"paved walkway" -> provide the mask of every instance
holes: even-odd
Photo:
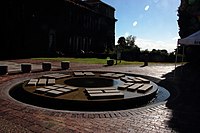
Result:
[[[149,77],[153,81],[164,87],[170,91],[171,95],[168,101],[144,107],[125,110],[94,112],[64,111],[41,108],[19,102],[15,100],[8,95],[9,89],[14,84],[36,76],[42,75],[45,73],[51,73],[59,71],[60,63],[56,61],[52,63],[55,70],[47,72],[37,71],[39,72],[20,74],[13,74],[0,76],[0,132],[3,133],[73,133],[136,133],[147,133],[182,132],[191,133],[200,132],[200,113],[199,104],[200,106],[199,80],[200,68],[195,66],[185,65],[183,68],[179,67],[176,71],[176,78],[173,77],[174,64],[162,65],[163,64],[157,65],[150,65],[146,67],[142,67],[133,65],[129,66],[124,66],[118,65],[106,67],[102,65],[88,65],[75,63],[71,63],[69,71],[74,70],[86,70],[123,72],[128,73],[144,75]],[[19,64],[25,62],[30,62],[34,64],[32,69],[41,69],[41,61],[23,60],[13,60],[11,61],[1,61],[0,64],[5,64],[9,65],[9,71],[19,70]]]

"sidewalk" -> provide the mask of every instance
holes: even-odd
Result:
[[[14,83],[20,82],[25,79],[49,72],[28,73],[22,74],[8,75],[0,76],[0,132],[5,133],[72,133],[79,133],[77,132],[86,133],[135,133],[152,133],[159,132],[157,133],[170,132],[182,132],[191,133],[199,132],[200,126],[200,114],[199,103],[200,99],[199,94],[199,82],[198,73],[194,75],[195,71],[191,74],[191,68],[185,70],[185,75],[181,74],[175,79],[171,76],[173,76],[174,65],[150,65],[146,67],[141,67],[132,65],[130,66],[124,66],[118,65],[106,67],[102,65],[96,64],[91,65],[85,64],[71,63],[69,71],[73,70],[74,71],[78,70],[123,72],[133,74],[138,74],[147,76],[157,83],[170,91],[171,95],[168,101],[144,107],[124,110],[93,112],[66,111],[41,108],[19,102],[11,98],[8,94],[9,89],[12,85]],[[18,70],[20,63],[25,62],[25,60],[13,60],[12,61],[0,62],[1,66],[4,63],[8,65],[9,71]],[[33,69],[37,69],[41,67],[41,61],[37,61],[26,60],[27,61],[33,63]],[[56,61],[51,63],[54,68],[59,68],[61,63]],[[191,87],[193,87],[192,91],[189,91]],[[190,79],[189,81],[186,77]]]

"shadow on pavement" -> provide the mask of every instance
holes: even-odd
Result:
[[[172,115],[167,122],[170,128],[171,128],[178,132],[188,132],[186,133],[193,132],[199,132],[200,128],[200,65],[188,63],[184,65],[176,68],[177,69],[163,76],[165,79],[160,81],[159,84],[160,84],[164,87],[167,88],[170,93],[170,97],[166,105],[168,108],[172,110]],[[175,71],[175,76],[174,74]]]

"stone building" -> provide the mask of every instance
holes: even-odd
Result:
[[[34,0],[30,1],[24,0],[7,0],[5,5],[3,8],[3,23],[2,28],[3,40],[0,51],[0,59],[9,58],[19,58],[48,56],[57,52],[63,53],[67,56],[75,55],[82,51],[87,52],[91,52],[98,53],[103,52],[106,48],[110,48],[114,46],[115,40],[115,24],[116,20],[114,16],[115,9],[107,4],[99,0]]]

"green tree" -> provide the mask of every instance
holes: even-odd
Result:
[[[136,37],[132,35],[130,35],[127,37],[126,37],[125,41],[126,39],[126,43],[129,47],[130,46],[134,47],[135,45],[135,41]]]
[[[199,14],[200,8],[200,0],[181,0],[181,3],[178,9],[178,14],[179,20],[178,18],[179,32],[179,36],[182,38],[186,37],[199,30],[200,30],[200,12]]]
[[[124,47],[125,45],[126,47],[126,41],[125,36],[124,38],[123,36],[119,38],[117,43],[120,45]]]
[[[182,38],[184,38],[194,33],[199,30],[200,30],[200,0],[181,0],[181,3],[178,9],[178,14],[179,20],[178,18],[179,32],[179,36]],[[189,47],[185,47],[185,51],[184,52],[186,57],[188,61],[193,62],[199,62],[200,58],[200,53],[199,55],[200,47],[198,46],[187,46]],[[182,45],[181,47],[180,45],[178,49],[182,49]]]

